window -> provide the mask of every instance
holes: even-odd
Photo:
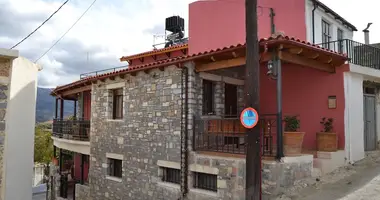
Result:
[[[168,168],[162,167],[163,176],[162,177],[162,181],[164,182],[168,182],[178,184],[180,184],[180,179],[181,181],[180,174],[180,170],[178,169]]]
[[[235,85],[229,84],[225,84],[225,92],[224,96],[225,100],[225,116],[228,117],[237,117],[237,86]]]
[[[194,172],[194,188],[197,188],[212,191],[217,192],[217,175]]]
[[[215,114],[214,111],[214,84],[212,81],[204,80],[203,81],[203,115],[210,115]]]
[[[343,53],[343,30],[339,29],[337,29],[337,33],[338,47],[338,51],[339,53]]]
[[[323,20],[322,21],[322,47],[325,48],[330,49],[330,43],[331,39],[330,30],[330,24]]]
[[[111,176],[121,178],[122,176],[122,160],[115,159],[111,158],[108,158],[108,175]]]
[[[123,89],[115,89],[117,90],[113,90],[113,119],[122,119],[123,117]]]

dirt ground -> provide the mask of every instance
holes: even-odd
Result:
[[[380,200],[380,152],[377,151],[368,153],[365,159],[354,164],[340,168],[320,178],[311,178],[297,182],[294,186],[279,196],[267,198],[269,199],[280,200],[376,200]]]

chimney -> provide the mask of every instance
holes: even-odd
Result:
[[[370,41],[369,43],[369,29],[368,31],[369,27],[373,24],[372,23],[368,23],[366,28],[363,30],[364,34],[364,38],[365,44],[369,45]]]

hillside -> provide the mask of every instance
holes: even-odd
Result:
[[[37,95],[36,116],[36,121],[37,123],[51,120],[54,118],[55,110],[55,98],[50,95],[51,89],[49,88],[39,88],[38,86],[37,91]],[[73,114],[74,105],[72,101],[65,101],[64,106],[64,116],[74,115]]]

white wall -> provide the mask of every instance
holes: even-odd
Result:
[[[333,16],[329,14],[326,14],[323,9],[319,8],[317,8],[314,13],[315,33],[315,42],[313,43],[317,44],[322,43],[322,19],[331,24],[330,25],[332,36],[331,41],[336,41],[337,39],[337,31],[339,27],[343,32],[343,38],[352,40],[353,38],[353,31],[352,31],[347,28],[339,21],[335,20]],[[311,0],[305,0],[306,9],[305,12],[305,19],[307,35],[307,40],[312,43],[313,41],[312,15],[312,11],[314,7],[314,6]]]
[[[344,72],[344,79],[345,101],[345,141],[346,161],[352,163],[353,163],[364,158],[365,155],[364,150],[364,134],[363,111],[363,75],[351,72]]]
[[[14,60],[12,65],[9,96],[7,109],[6,124],[6,132],[4,152],[4,170],[3,183],[5,183],[4,188],[4,200],[28,200],[32,199],[32,188],[34,149],[34,137],[36,101],[37,81],[37,74],[40,69],[37,65],[24,58],[20,57]]]

